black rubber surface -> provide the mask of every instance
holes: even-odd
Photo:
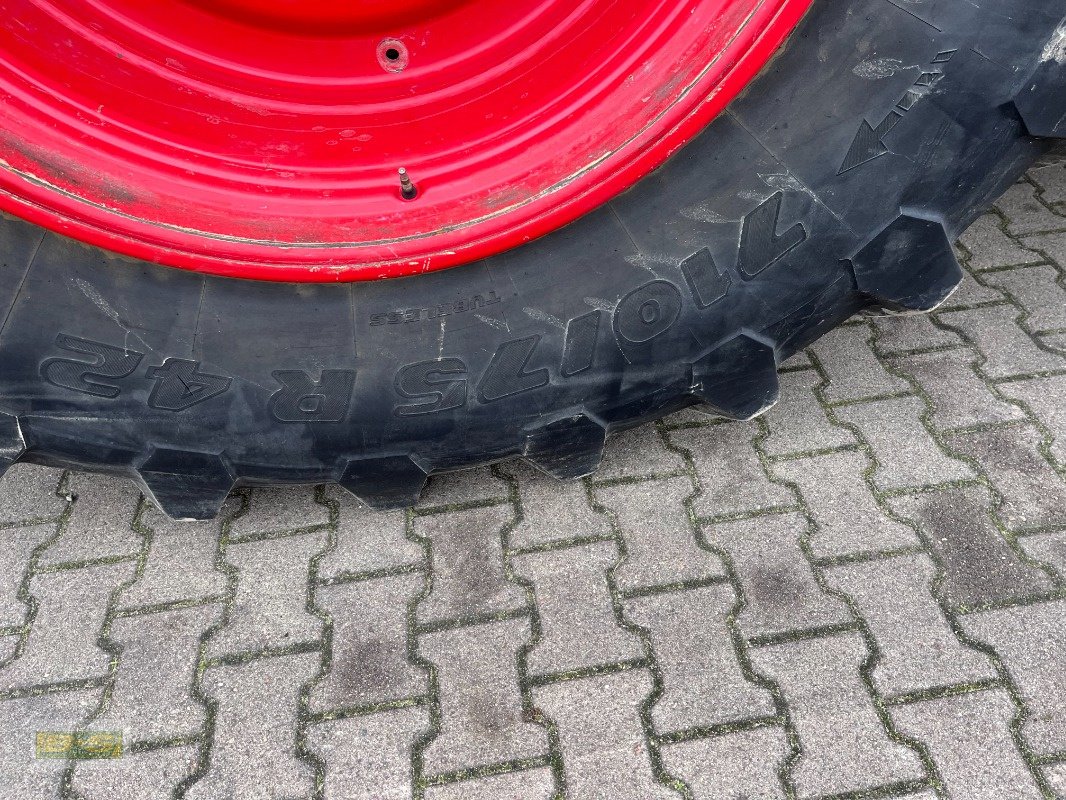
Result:
[[[1044,149],[1049,137],[1065,135],[1066,29],[1062,0],[999,0],[978,7],[967,0],[819,0],[771,66],[716,122],[661,169],[609,204],[561,231],[498,257],[445,272],[375,284],[293,285],[206,277],[113,256],[7,217],[0,224],[0,463],[19,459],[128,474],[174,517],[210,517],[236,484],[339,482],[371,505],[404,505],[416,498],[428,474],[521,455],[561,478],[585,475],[597,467],[605,435],[700,401],[712,413],[744,419],[767,409],[777,398],[776,364],[861,309],[918,312],[941,303],[961,277],[950,243]]]

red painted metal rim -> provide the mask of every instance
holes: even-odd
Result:
[[[229,276],[284,281],[328,281],[391,278],[454,266],[508,249],[556,229],[613,197],[663,162],[717,115],[770,59],[812,0],[446,0],[168,0],[0,0],[0,209],[106,249],[172,266]],[[413,182],[404,193],[397,172],[403,167]]]

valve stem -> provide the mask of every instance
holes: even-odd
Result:
[[[412,200],[418,195],[418,190],[416,186],[410,178],[405,168],[401,167],[398,171],[399,175],[401,194],[402,198],[406,200]]]

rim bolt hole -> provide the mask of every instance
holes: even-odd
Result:
[[[403,71],[409,64],[409,53],[405,44],[398,39],[389,38],[379,43],[376,54],[380,66],[386,71],[397,73]]]

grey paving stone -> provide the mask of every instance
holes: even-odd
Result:
[[[942,311],[969,307],[985,303],[1002,302],[1006,299],[1002,292],[995,288],[987,286],[977,280],[974,273],[969,271],[964,271],[962,279],[958,287],[943,303],[938,311]]]
[[[0,627],[18,626],[24,623],[29,608],[18,596],[18,590],[29,567],[32,554],[35,549],[56,533],[55,522],[0,530]]]
[[[61,536],[41,554],[40,563],[46,565],[136,554],[142,545],[141,536],[131,527],[141,496],[132,482],[123,478],[85,473],[74,473],[70,476],[68,486],[75,499],[71,515],[61,527]]]
[[[1034,373],[1066,367],[1066,359],[1059,355],[1040,349],[1029,336],[1015,321],[1021,312],[1013,305],[997,305],[962,311],[942,313],[938,316],[944,323],[958,328],[974,343],[986,358],[980,365],[983,372],[993,378]]]
[[[727,618],[738,604],[733,588],[727,583],[680,591],[628,599],[624,606],[627,618],[648,631],[665,689],[651,710],[655,732],[660,735],[692,728],[726,723],[775,714],[775,706],[771,692],[746,678],[738,661]]]
[[[763,443],[763,449],[769,455],[783,455],[829,449],[855,444],[855,437],[846,429],[831,423],[813,390],[821,381],[821,376],[813,369],[780,374],[780,401],[766,414],[765,419],[769,426],[769,434]]]
[[[971,225],[960,237],[960,241],[971,255],[968,264],[971,269],[983,270],[1012,265],[1036,263],[1043,260],[1040,255],[1019,245],[1001,230],[1002,219],[993,213],[986,213]]]
[[[1015,425],[996,429],[954,435],[947,439],[948,446],[954,451],[974,459],[1004,500],[997,510],[997,515],[1007,527],[1015,530],[1033,527],[1066,524],[1066,479],[1059,475],[1039,450],[1044,435],[1032,427]]]
[[[856,426],[871,446],[878,464],[873,474],[874,485],[883,490],[919,486],[974,477],[974,472],[964,463],[943,454],[919,417],[925,410],[925,404],[917,397],[905,397],[838,408],[836,412],[840,419]]]
[[[779,772],[789,752],[785,731],[778,727],[762,727],[668,745],[662,748],[662,758],[667,771],[677,776],[688,785],[695,800],[748,799],[754,800],[784,800],[787,796],[780,780]]]
[[[534,703],[557,725],[568,797],[577,800],[672,800],[680,795],[655,781],[647,743],[640,721],[640,706],[652,689],[652,678],[646,670],[631,670],[538,687],[534,691]]]
[[[0,738],[0,782],[5,800],[50,800],[60,797],[60,785],[67,762],[61,759],[38,759],[34,757],[36,736],[40,732],[70,733],[76,730],[98,705],[102,696],[101,689],[78,690],[0,701],[0,729],[5,732]]]
[[[593,510],[589,502],[585,484],[580,481],[560,481],[521,461],[515,461],[501,465],[500,469],[517,479],[522,519],[509,534],[509,545],[513,548],[526,548],[550,544],[574,538],[584,538],[611,535],[611,528],[606,516]]]
[[[298,703],[301,689],[318,671],[320,658],[318,653],[304,653],[254,660],[248,663],[209,668],[201,680],[203,692],[217,704],[210,762],[207,772],[191,786],[185,796],[189,800],[217,800],[221,798],[240,798],[244,800],[264,800],[283,797],[305,797],[311,794],[315,776],[309,764],[296,755]]]
[[[995,668],[987,655],[964,645],[956,638],[948,621],[932,594],[932,587],[938,575],[935,565],[926,555],[911,555],[842,565],[826,570],[826,578],[828,585],[849,595],[867,624],[881,652],[871,674],[875,687],[881,695],[899,695],[950,685],[996,678]]]
[[[516,584],[509,580],[504,571],[502,531],[513,519],[514,513],[510,505],[466,510],[416,518],[414,528],[416,534],[429,540],[431,544],[433,579],[431,593],[416,608],[417,621],[421,623],[501,613],[526,607],[526,593]]]
[[[613,435],[609,438],[605,447],[603,460],[594,477],[596,481],[657,475],[684,470],[686,465],[683,458],[677,453],[667,448],[655,425],[645,425]]]
[[[199,749],[195,744],[142,752],[124,752],[122,758],[78,762],[74,767],[71,785],[79,800],[158,800],[163,797],[168,797],[198,767]]]
[[[1038,232],[1060,229],[1064,227],[1062,218],[1046,208],[1036,197],[1036,190],[1034,186],[1024,181],[1021,181],[1009,188],[995,204],[1007,219],[1007,229],[1013,236],[1021,236]]]
[[[897,497],[888,501],[896,512],[915,521],[926,534],[925,539],[944,567],[944,576],[937,590],[949,605],[958,608],[968,608],[1030,596],[1053,589],[1053,583],[1044,571],[1024,562],[1005,540],[990,518],[991,498],[983,487],[971,486]]]
[[[861,678],[860,670],[869,655],[865,645],[857,633],[797,641],[753,650],[752,657],[756,668],[779,684],[789,708],[790,716],[800,738],[801,753],[790,774],[799,797],[855,792],[925,777],[924,767],[916,752],[890,739]]]
[[[430,477],[415,508],[424,509],[433,507],[485,502],[502,502],[507,499],[508,490],[506,484],[493,475],[490,467],[472,469],[434,475]]]
[[[406,800],[413,795],[411,752],[416,740],[429,729],[429,714],[425,708],[416,707],[385,711],[368,715],[324,721],[310,726],[307,733],[308,747],[325,763],[324,800]]]
[[[423,750],[425,775],[443,774],[465,769],[546,755],[549,749],[545,728],[528,720],[523,711],[518,672],[518,653],[531,639],[530,623],[523,618],[426,634],[419,637],[419,652],[436,667],[440,710],[440,732]]]
[[[315,501],[313,486],[278,486],[250,490],[248,508],[243,514],[232,521],[229,532],[231,539],[257,535],[271,534],[323,525],[329,523],[329,508]]]
[[[318,575],[320,579],[331,579],[341,575],[356,575],[424,563],[424,554],[422,545],[406,538],[406,513],[402,511],[376,511],[366,506],[338,486],[328,486],[326,492],[326,497],[337,504],[338,512],[334,547],[318,561]]]
[[[220,523],[216,521],[206,522],[174,522],[151,506],[146,512],[142,521],[151,531],[144,568],[135,583],[125,589],[119,599],[119,606],[123,608],[163,604],[192,599],[220,597],[228,591],[228,577],[217,565]]]
[[[229,544],[225,554],[226,562],[237,570],[236,589],[228,611],[226,624],[208,641],[207,652],[209,657],[287,647],[320,639],[323,622],[308,610],[310,560],[327,546],[327,532],[319,531],[280,538]]]
[[[974,638],[991,646],[1001,658],[1028,711],[1021,728],[1022,739],[1038,754],[1066,751],[1066,671],[1063,666],[1066,661],[1066,639],[1063,635],[1062,617],[1066,611],[1066,601],[1055,601],[1035,605],[1004,609],[967,615],[961,619],[962,628]]]
[[[1050,448],[1052,454],[1060,465],[1066,465],[1066,404],[1061,401],[1066,395],[1066,375],[1053,376],[1004,384],[1000,386],[1000,391],[1006,396],[1024,402],[1044,427],[1048,429],[1053,438]]]
[[[37,612],[20,657],[0,669],[0,690],[100,677],[106,674],[112,657],[98,646],[97,639],[103,626],[110,597],[122,583],[132,577],[134,566],[131,562],[35,575],[30,582],[30,593],[38,605]]]
[[[935,326],[930,316],[923,314],[916,315],[892,315],[872,318],[871,322],[877,333],[875,341],[878,350],[882,353],[895,353],[936,347],[955,346],[963,343],[956,333]]]
[[[1025,245],[1041,251],[1049,255],[1054,262],[1060,267],[1066,266],[1066,232],[1033,235],[1025,239]]]
[[[1045,202],[1054,203],[1066,202],[1066,165],[1060,162],[1041,165],[1030,169],[1028,173],[1029,177],[1037,183],[1043,191],[1043,198]]]
[[[1056,571],[1061,578],[1066,579],[1066,530],[1060,530],[1026,536],[1018,540],[1023,551],[1031,558],[1049,565]]]
[[[369,705],[422,695],[427,689],[426,669],[410,663],[407,650],[407,606],[423,591],[424,579],[421,574],[406,574],[357,582],[318,587],[314,604],[332,620],[331,658],[329,671],[312,690],[309,700],[310,709],[316,712]]]
[[[425,800],[549,800],[555,796],[555,791],[553,775],[549,768],[540,768],[474,779],[455,784],[430,787],[425,791]]]
[[[868,342],[873,337],[873,331],[867,323],[837,328],[824,336],[810,347],[828,375],[829,382],[823,391],[827,400],[834,401],[850,400],[907,391],[911,388],[904,380],[887,372],[875,355]]]
[[[614,514],[625,546],[625,557],[614,573],[616,584],[621,591],[637,588],[724,575],[720,557],[700,548],[683,500],[694,492],[689,478],[679,477],[631,485],[623,485],[598,489],[595,495],[603,505]]]
[[[756,423],[727,423],[707,427],[672,431],[669,435],[673,443],[688,450],[691,454],[702,491],[693,503],[693,511],[700,517],[711,517],[750,512],[795,504],[795,497],[787,488],[770,482],[764,473],[752,441],[756,431]]]
[[[10,467],[0,479],[0,525],[16,524],[20,522],[55,519],[65,510],[68,501],[56,495],[62,470],[30,464],[20,463]]]
[[[532,675],[549,674],[640,658],[645,654],[639,637],[621,627],[615,616],[606,574],[619,557],[615,542],[599,542],[583,546],[526,554],[512,558],[514,574],[532,583],[541,622],[541,638],[528,655],[528,667]]]
[[[767,636],[849,622],[853,616],[844,602],[823,592],[800,548],[800,541],[809,526],[803,516],[795,512],[718,524],[705,530],[708,540],[728,553],[743,590],[744,604],[736,620],[746,637]]]
[[[919,540],[911,529],[887,515],[877,503],[864,475],[871,463],[866,453],[845,451],[772,464],[771,471],[779,478],[795,483],[816,525],[809,537],[810,551],[816,557],[839,556],[858,553],[893,550],[918,544]]]
[[[1045,782],[1051,791],[1056,800],[1063,800],[1066,796],[1066,762],[1061,762],[1048,765],[1042,768],[1041,772]]]
[[[1043,798],[1042,793],[1013,741],[1010,726],[1017,710],[1006,691],[992,690],[948,697],[893,707],[890,715],[902,734],[917,739],[927,747],[942,780],[946,797],[962,800],[1025,800]]]
[[[1020,408],[998,398],[987,384],[974,372],[973,364],[979,359],[970,349],[900,356],[893,360],[900,370],[909,374],[929,397],[933,405],[932,424],[939,430],[1023,419],[1024,415]]]
[[[1028,315],[1025,321],[1029,329],[1036,331],[1062,328],[1066,327],[1066,290],[1061,283],[1062,275],[1055,267],[1048,265],[1013,269],[1008,271],[993,273],[985,277],[986,282],[1006,290]]]
[[[204,705],[191,693],[199,658],[200,636],[219,618],[220,610],[217,604],[114,619],[108,638],[121,648],[110,701],[104,714],[92,722],[94,730],[123,730],[126,743],[199,735],[205,718]]]

